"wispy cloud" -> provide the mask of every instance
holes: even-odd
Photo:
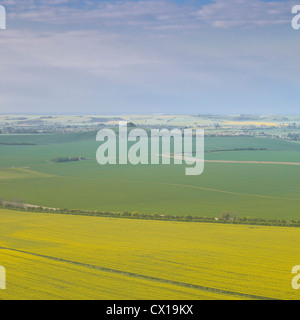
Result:
[[[293,1],[269,1],[267,2],[259,0],[214,0],[212,4],[204,5],[196,14],[199,19],[214,27],[221,28],[228,28],[245,26],[250,27],[260,27],[285,24],[290,23],[291,15],[290,15],[292,6],[297,2]]]
[[[113,111],[150,112],[177,111],[184,106],[192,110],[204,105],[220,110],[225,105],[239,107],[255,102],[261,109],[266,102],[268,107],[279,106],[285,94],[292,98],[295,87],[299,87],[300,52],[293,40],[296,35],[294,30],[283,27],[278,35],[272,26],[290,24],[290,11],[293,1],[227,0],[214,0],[204,6],[201,2],[160,0],[134,1],[120,0],[116,1],[42,0],[2,0],[8,11],[8,29],[0,34],[0,73],[6,77],[0,77],[0,111],[21,110],[38,111],[41,106],[46,110],[79,110],[83,108],[105,112]],[[260,102],[256,99],[261,96],[265,97]],[[282,99],[277,98],[280,92]]]
[[[178,3],[170,0],[110,1],[95,1],[61,0],[50,1],[44,0],[37,1],[29,0],[4,0],[3,4],[8,6],[10,18],[29,22],[37,22],[61,24],[80,23],[93,23],[97,22],[104,25],[130,25],[135,26],[140,25],[148,28],[164,30],[172,30],[180,28],[189,29],[203,26],[203,23],[218,28],[229,28],[242,26],[253,27],[261,27],[273,25],[277,25],[289,23],[291,8],[297,1],[228,0],[212,0],[212,3],[204,5],[195,2],[187,3]]]

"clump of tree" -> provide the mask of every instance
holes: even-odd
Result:
[[[230,221],[234,221],[238,220],[238,213],[235,211],[224,211],[220,214],[219,219],[221,220]]]
[[[4,198],[0,198],[0,207],[7,208],[14,208],[21,209],[25,208],[25,201],[21,199],[14,198],[9,200],[5,200]]]
[[[300,134],[298,133],[288,133],[287,138],[291,140],[297,141],[300,140]]]
[[[68,162],[82,161],[87,159],[81,156],[76,156],[78,157],[59,157],[53,158],[49,161],[57,163]]]
[[[214,149],[205,151],[205,152],[210,153],[217,152],[238,151],[265,151],[269,149],[265,148],[257,148],[249,147],[247,148],[239,148],[223,149]]]
[[[136,126],[136,124],[132,122],[129,122],[127,125],[127,127],[135,128]]]

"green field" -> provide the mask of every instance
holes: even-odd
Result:
[[[272,219],[299,219],[300,195],[300,175],[299,166],[276,164],[214,163],[206,163],[204,173],[199,176],[186,176],[184,172],[186,166],[171,165],[167,166],[159,165],[115,165],[100,166],[95,159],[96,151],[99,145],[95,140],[96,132],[56,135],[0,135],[0,196],[5,199],[18,198],[24,199],[26,203],[57,208],[97,210],[118,212],[133,211],[144,213],[152,213],[178,215],[193,215],[217,217],[224,211],[236,211],[240,217]],[[210,160],[266,161],[279,162],[300,162],[300,144],[273,139],[245,137],[210,137],[205,139],[205,159]],[[69,157],[72,156],[82,156],[92,159],[87,161],[62,163],[53,163],[48,160],[57,157]],[[241,148],[265,149],[264,150],[226,151]],[[17,143],[35,144],[33,145],[13,145]]]
[[[133,220],[48,214],[0,210],[0,263],[6,267],[7,278],[6,290],[0,290],[0,299],[168,299],[299,299],[299,292],[291,287],[292,269],[299,261],[300,257],[297,239],[300,235],[300,228],[245,226],[217,224]]]

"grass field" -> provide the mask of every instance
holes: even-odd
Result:
[[[291,288],[291,268],[299,263],[300,257],[297,240],[300,235],[300,229],[296,228],[221,225],[198,223],[170,222],[116,219],[21,212],[0,210],[1,223],[0,228],[0,264],[6,266],[7,280],[7,289],[0,291],[0,299],[268,299],[299,299],[299,292]]]
[[[53,163],[49,161],[52,157],[75,156],[83,156],[94,160],[98,145],[95,139],[96,133],[85,133],[58,135],[22,135],[0,136],[0,143],[31,143],[36,145],[0,145],[0,196],[7,199],[14,198],[24,199],[26,203],[51,207],[122,212],[127,211],[138,211],[142,213],[153,213],[177,215],[195,215],[217,217],[224,211],[236,211],[240,217],[275,219],[299,219],[300,195],[299,166],[269,164],[221,163],[206,163],[203,176],[184,176],[185,165],[156,166],[152,165],[144,166],[100,166],[95,160],[69,163]],[[206,159],[215,160],[295,162],[300,162],[300,144],[272,139],[244,137],[205,138]],[[260,148],[265,150],[226,151],[234,148]]]

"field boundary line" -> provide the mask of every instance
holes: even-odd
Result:
[[[125,271],[121,270],[104,267],[99,266],[66,259],[40,254],[12,248],[4,247],[0,247],[0,250],[5,250],[22,253],[39,257],[60,262],[76,265],[92,269],[96,269],[104,272],[108,272],[130,277],[137,278],[154,281],[158,282],[171,284],[187,288],[195,289],[197,290],[214,292],[220,294],[224,294],[243,297],[246,298],[260,300],[277,300],[279,299],[267,297],[249,294],[237,292],[215,288],[202,286],[194,284],[165,279],[156,277],[139,274]]]
[[[139,181],[141,180],[119,180],[121,181],[128,182],[128,181],[140,183],[155,184],[167,185],[172,186],[180,187],[197,189],[205,191],[216,192],[241,196],[254,197],[270,199],[285,200],[296,201],[300,201],[300,199],[288,198],[279,197],[266,195],[248,194],[231,191],[229,191],[218,189],[203,187],[191,185],[179,184],[163,182]]]

